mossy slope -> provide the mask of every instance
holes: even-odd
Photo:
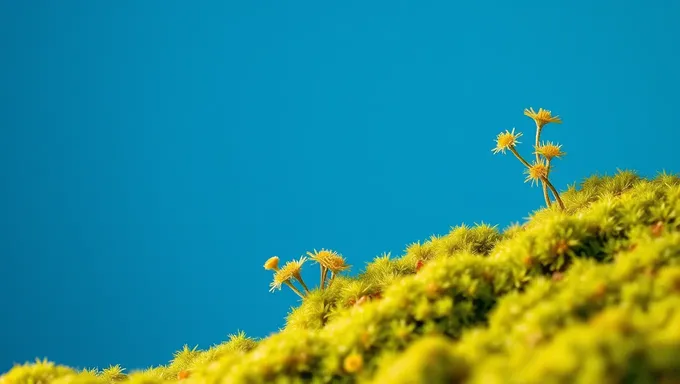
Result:
[[[338,277],[326,291],[313,290],[288,316],[287,327],[273,336],[257,341],[238,333],[227,342],[203,351],[184,348],[165,366],[127,374],[117,365],[101,371],[77,371],[45,361],[16,366],[0,378],[0,384],[39,383],[81,384],[186,382],[182,384],[233,383],[452,383],[456,382],[487,383],[515,382],[528,383],[680,382],[680,220],[680,178],[663,173],[652,180],[642,179],[629,171],[610,177],[593,176],[562,194],[566,210],[562,212],[555,207],[534,212],[524,225],[515,224],[501,233],[489,225],[454,227],[449,234],[409,246],[403,256],[395,259],[386,254],[376,258],[357,277]]]

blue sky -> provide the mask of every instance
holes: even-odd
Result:
[[[523,218],[543,203],[539,189],[523,182],[522,166],[514,157],[491,154],[496,134],[514,127],[525,134],[519,152],[529,155],[534,123],[521,113],[527,107],[550,109],[565,121],[545,128],[544,138],[562,143],[568,156],[557,162],[552,179],[558,190],[593,173],[628,168],[650,177],[662,169],[678,173],[677,146],[680,29],[673,16],[680,14],[680,3],[670,0],[644,1],[294,1],[18,1],[0,0],[0,172],[3,182],[0,191],[0,300],[4,306],[0,320],[0,371],[38,356],[76,367],[102,367],[119,363],[130,369],[166,363],[184,343],[205,348],[240,330],[259,338],[283,326],[286,313],[298,300],[290,290],[268,293],[271,274],[261,266],[272,254],[287,260],[324,247],[342,252],[357,273],[370,259],[386,251],[399,256],[407,244],[449,231],[450,226],[482,222],[504,226]],[[309,264],[303,272],[316,283],[317,267]]]

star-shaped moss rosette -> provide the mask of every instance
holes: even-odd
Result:
[[[540,135],[544,126],[550,123],[562,124],[562,120],[557,116],[552,116],[551,112],[540,108],[538,112],[534,111],[532,107],[524,110],[524,114],[533,119],[536,125],[536,138],[534,147],[535,151],[536,160],[531,164],[524,159],[516,150],[516,145],[520,143],[517,139],[523,134],[519,132],[515,133],[515,128],[510,131],[507,130],[499,134],[496,139],[496,145],[492,150],[494,154],[500,153],[505,154],[507,149],[513,153],[526,167],[527,181],[531,181],[532,185],[542,183],[544,198],[547,206],[551,207],[551,201],[548,192],[548,188],[552,192],[561,209],[564,210],[565,206],[554,186],[550,183],[549,178],[551,167],[551,162],[553,158],[560,158],[566,154],[561,150],[561,145],[555,144],[551,142],[540,143]]]
[[[561,151],[561,145],[555,144],[549,141],[541,144],[535,147],[536,151],[533,153],[543,156],[549,162],[554,158],[560,158],[567,154]]]
[[[537,161],[532,164],[531,163],[529,168],[524,171],[527,175],[525,182],[531,181],[532,185],[539,182],[547,176],[549,168],[546,162],[542,160]]]
[[[534,112],[533,108],[529,108],[524,110],[524,114],[534,120],[539,130],[544,126],[549,123],[554,123],[561,124],[562,122],[559,116],[552,116],[551,111],[540,108],[538,112]]]
[[[496,140],[497,144],[495,148],[491,150],[496,154],[496,153],[500,152],[504,154],[506,150],[513,148],[520,143],[517,139],[522,136],[522,133],[515,133],[515,128],[513,128],[511,132],[507,130],[503,132],[498,135]]]

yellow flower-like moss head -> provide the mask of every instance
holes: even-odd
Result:
[[[301,279],[301,273],[300,273],[302,266],[307,259],[307,258],[303,256],[298,260],[293,260],[288,262],[280,269],[276,272],[274,276],[273,281],[270,285],[271,289],[269,290],[272,291],[275,289],[281,289],[281,285],[287,282],[293,278]]]
[[[529,108],[524,110],[524,115],[525,115],[533,119],[538,127],[541,128],[545,125],[549,123],[554,123],[561,124],[562,122],[559,116],[552,116],[551,111],[540,108],[538,112],[534,112],[533,108]]]
[[[265,262],[264,267],[267,270],[278,270],[279,257],[278,256],[274,256],[270,258]]]
[[[505,153],[505,150],[513,147],[520,143],[517,139],[522,136],[522,133],[515,133],[515,128],[513,128],[511,132],[507,130],[499,134],[496,139],[496,147],[492,150],[495,154],[499,152]]]
[[[532,185],[539,182],[543,178],[547,177],[549,168],[548,164],[544,160],[540,160],[534,163],[524,172],[528,175],[524,182],[531,181]]]
[[[559,158],[567,154],[561,151],[561,146],[548,141],[548,142],[540,144],[539,146],[535,148],[536,150],[535,154],[543,155],[546,159],[550,160],[554,158]]]
[[[327,250],[322,249],[321,251],[314,251],[314,253],[308,252],[310,259],[318,263],[332,272],[337,273],[345,270],[349,268],[350,266],[346,264],[345,259],[335,251]]]
[[[355,353],[349,354],[351,355],[346,356],[343,362],[343,367],[347,373],[355,373],[361,370],[363,366],[363,358],[361,354]]]

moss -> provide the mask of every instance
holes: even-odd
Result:
[[[375,377],[373,383],[415,384],[420,383],[462,383],[468,374],[468,364],[454,353],[451,343],[443,337],[429,336],[417,341],[400,356],[384,365]]]
[[[167,365],[126,373],[122,367],[115,365],[101,371],[78,371],[43,360],[14,367],[0,378],[0,384],[37,383],[84,384],[185,382],[192,383],[392,383],[611,382],[677,382],[680,378],[680,196],[680,177],[663,173],[650,181],[625,170],[612,176],[598,175],[573,185],[562,194],[565,210],[556,205],[533,212],[525,223],[515,223],[501,232],[486,224],[453,227],[449,233],[409,245],[401,256],[379,255],[354,275],[334,275],[332,283],[305,292],[303,302],[288,313],[286,328],[267,338],[255,341],[239,331],[227,341],[204,350],[184,346]]]

